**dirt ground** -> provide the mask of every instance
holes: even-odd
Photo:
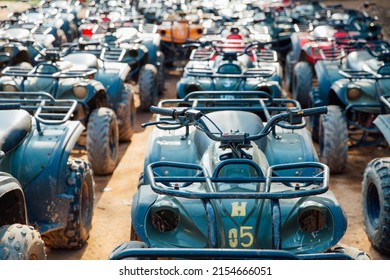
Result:
[[[147,142],[152,126],[142,130],[140,124],[154,118],[151,113],[137,112],[137,129],[130,144],[120,144],[120,153],[121,159],[119,165],[111,176],[95,176],[95,207],[93,221],[93,225],[88,242],[82,249],[73,251],[65,250],[53,250],[47,249],[47,259],[52,260],[102,260],[107,259],[114,248],[122,242],[130,240],[130,221],[131,199],[137,187],[138,177],[143,168],[143,160]],[[370,147],[356,149],[349,152],[349,165],[345,174],[336,176],[332,175],[330,183],[331,189],[337,197],[348,217],[348,229],[341,242],[350,246],[357,247],[367,252],[373,260],[384,259],[390,259],[390,256],[381,255],[371,247],[364,230],[361,205],[361,184],[363,171],[367,163],[373,158],[390,154],[387,148]],[[162,98],[175,98],[176,83],[179,77],[179,73],[173,71],[167,78],[165,85],[167,90]],[[341,1],[347,7],[355,7],[363,1]],[[390,8],[390,0],[378,0],[377,3],[383,7]],[[380,9],[381,15],[386,19],[390,18],[388,9]],[[85,154],[81,152],[73,155],[86,158]],[[325,3],[341,3],[338,1],[329,1]],[[0,5],[4,5],[5,1],[0,1]],[[0,16],[6,12],[0,10]]]

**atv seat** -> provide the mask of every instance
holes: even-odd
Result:
[[[23,110],[4,110],[0,112],[0,120],[1,118],[0,127],[0,150],[7,153],[12,150],[19,145],[19,144],[28,134],[31,131],[32,125],[31,115],[27,111]]]
[[[74,64],[77,68],[81,68],[90,69],[88,68],[98,69],[98,60],[96,56],[90,53],[73,53],[64,57],[63,60],[68,61],[69,61]]]
[[[366,71],[368,70],[376,72],[378,69],[380,65],[378,65],[378,60],[371,55],[371,54],[364,50],[360,50],[362,51],[355,51],[348,54],[347,59],[347,67],[352,70],[355,71]]]

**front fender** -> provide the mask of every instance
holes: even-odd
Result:
[[[291,59],[294,64],[298,62],[301,54],[301,49],[300,38],[299,33],[292,33],[291,36],[291,52],[290,50],[291,55]]]
[[[319,100],[315,100],[314,103],[317,104],[327,105],[328,101],[328,95],[330,94],[330,90],[334,82],[343,78],[343,77],[339,72],[340,68],[338,64],[334,63],[326,62],[328,61],[319,60],[314,66],[316,74],[318,80]]]
[[[157,52],[159,49],[161,38],[159,34],[148,33],[144,33],[143,36],[143,40],[142,42],[148,50],[148,63],[155,65],[157,64]]]
[[[22,188],[17,180],[9,174],[4,172],[0,172],[0,226],[8,224],[19,223],[24,224],[28,224],[28,220],[27,216],[25,199],[24,194]]]

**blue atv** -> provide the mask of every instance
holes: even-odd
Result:
[[[163,256],[173,257],[240,258],[305,258],[309,259],[328,258],[368,258],[363,252],[356,250],[354,254],[347,254],[348,249],[332,249],[344,235],[347,227],[346,216],[329,188],[329,170],[327,166],[319,162],[303,117],[326,112],[326,107],[302,110],[295,100],[271,98],[266,92],[262,98],[237,98],[228,100],[223,98],[198,98],[191,93],[186,99],[163,101],[160,107],[151,107],[151,111],[158,114],[157,120],[143,125],[158,125],[151,135],[145,160],[144,175],[140,179],[137,193],[133,196],[131,241],[120,244],[109,258],[118,259],[141,256],[151,258]]]
[[[382,143],[383,139],[378,129],[373,122],[377,116],[386,112],[385,108],[380,100],[380,96],[384,95],[390,87],[390,61],[389,44],[384,41],[354,43],[356,49],[345,55],[338,56],[332,59],[325,59],[318,61],[315,65],[315,69],[318,79],[318,86],[311,91],[311,105],[316,106],[328,105],[328,114],[320,117],[313,117],[310,122],[313,138],[318,138],[320,146],[320,160],[329,166],[332,173],[343,173],[347,165],[348,148],[366,145],[376,145]]]
[[[10,27],[6,29],[0,30],[0,68],[2,69],[6,66],[13,66],[17,65],[22,66],[26,68],[32,68],[32,65],[36,65],[34,58],[38,55],[40,51],[46,48],[52,48],[55,38],[49,34],[44,35],[44,38],[35,33],[31,33],[35,30],[30,30],[24,27]]]
[[[164,63],[165,60],[164,55],[160,49],[160,35],[152,32],[155,26],[151,25],[133,24],[127,27],[125,22],[105,27],[99,26],[99,23],[85,23],[81,28],[84,33],[86,29],[98,30],[89,36],[80,38],[79,42],[83,44],[87,42],[100,44],[95,44],[95,51],[101,50],[100,58],[106,61],[120,62],[128,64],[131,70],[128,75],[127,80],[137,83],[139,88],[140,103],[140,109],[146,111],[152,105],[156,105],[158,101],[158,96],[163,93],[164,89],[165,76]]]
[[[29,224],[27,212],[26,202],[23,189],[18,180],[8,173],[4,172],[1,168],[0,177],[0,260],[42,260],[46,259],[45,245],[41,237],[40,233]],[[1,145],[0,150],[0,162],[4,159],[7,149],[10,144],[9,140],[15,141],[17,137],[12,137],[12,133],[16,132],[16,123],[7,122],[6,120],[10,114],[14,114],[14,110],[20,110],[19,104],[0,104],[0,113],[2,121],[1,129],[2,133]],[[6,131],[11,132],[6,136]],[[11,113],[9,110],[13,110]]]
[[[77,249],[82,247],[88,239],[92,223],[94,199],[94,182],[90,165],[83,160],[71,157],[71,152],[85,127],[78,121],[71,121],[70,119],[77,105],[76,101],[70,100],[56,100],[50,95],[44,92],[6,92],[0,91],[0,104],[12,105],[17,104],[22,109],[14,110],[0,111],[2,136],[1,146],[2,158],[0,165],[0,171],[9,173],[20,183],[20,187],[13,181],[9,180],[9,191],[5,193],[6,189],[2,188],[0,204],[1,212],[1,226],[16,223],[32,225],[39,231],[46,245],[53,248]],[[37,258],[41,258],[40,253],[36,252]],[[25,197],[26,211],[23,209]],[[39,244],[33,246],[39,247]]]
[[[88,158],[95,174],[103,175],[112,173],[118,162],[118,149],[119,141],[130,141],[134,131],[135,113],[135,107],[134,98],[130,88],[125,82],[127,76],[130,70],[127,64],[116,62],[100,62],[95,55],[86,53],[62,53],[57,50],[46,50],[37,59],[38,63],[33,69],[27,69],[17,66],[6,67],[2,72],[3,76],[0,80],[0,85],[3,89],[7,87],[15,92],[34,91],[44,91],[48,92],[57,99],[72,99],[78,101],[78,106],[72,118],[81,121],[87,129],[79,141],[79,145],[86,147]]]
[[[282,97],[281,83],[281,66],[277,59],[277,55],[275,51],[267,49],[259,48],[265,45],[261,43],[248,43],[246,44],[228,41],[223,42],[217,41],[218,42],[208,41],[195,45],[200,46],[191,53],[190,60],[185,67],[183,75],[177,85],[177,94],[178,98],[183,98],[188,94],[195,91],[235,91],[239,90],[246,91],[265,91],[269,93],[274,97]]]

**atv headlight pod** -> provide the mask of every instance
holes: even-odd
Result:
[[[133,48],[129,50],[129,55],[134,58],[138,57],[139,53],[139,50],[134,48]]]
[[[353,85],[348,85],[346,96],[350,101],[356,100],[360,98],[362,94],[362,90],[358,86],[351,84]]]
[[[172,204],[171,204],[166,201],[160,201],[164,203],[157,203],[151,207],[151,220],[153,227],[161,232],[170,232],[177,228],[179,224],[179,209]]]
[[[12,84],[3,84],[3,91],[8,92],[17,92],[18,90],[16,86]]]
[[[302,231],[310,233],[322,231],[321,230],[325,227],[326,223],[326,209],[317,207],[306,207],[301,209],[300,208],[298,215],[298,222],[299,226]]]
[[[76,97],[80,99],[84,99],[87,96],[88,90],[86,85],[82,85],[78,84],[73,87],[73,92]]]

